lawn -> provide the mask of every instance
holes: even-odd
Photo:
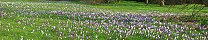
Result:
[[[192,6],[196,5],[194,4],[189,4],[188,6],[184,5],[169,5],[162,7],[160,5],[154,4],[147,4],[139,2],[138,4],[138,2],[124,1],[124,2],[112,4],[108,4],[96,5],[91,5],[97,8],[105,9],[114,11],[118,11],[133,12],[147,12],[154,11],[167,12],[182,13],[186,13],[186,12],[190,13],[194,11],[192,10],[197,10],[196,11],[200,9],[201,8],[203,7],[201,5],[197,5],[196,9],[193,8]],[[200,13],[207,13],[208,9],[207,11],[208,7],[206,7],[199,12]]]
[[[182,39],[189,40],[187,39],[203,40],[208,38],[207,36],[208,32],[207,29],[201,28],[205,26],[203,26],[197,23],[192,24],[194,25],[189,25],[184,22],[168,20],[161,21],[160,19],[163,19],[163,17],[157,17],[159,16],[158,15],[170,17],[169,16],[169,12],[175,15],[176,14],[187,14],[191,13],[193,9],[183,9],[183,5],[179,5],[168,7],[169,6],[161,7],[160,6],[155,4],[151,4],[147,5],[143,3],[129,2],[125,1],[124,3],[110,4],[93,5],[76,2],[60,1],[50,1],[28,0],[23,1],[5,0],[1,0],[0,5],[0,39],[5,40],[23,40],[21,39],[28,40],[82,40],[80,39],[89,40],[141,40],[157,40],[155,39],[164,40],[168,39],[173,40],[184,40]],[[208,8],[206,7],[199,13],[206,13],[208,12]],[[205,18],[198,18],[201,19],[208,18],[203,16]],[[192,5],[186,7],[190,8]],[[163,14],[167,12],[167,15]],[[153,15],[154,16],[149,16],[149,15]]]

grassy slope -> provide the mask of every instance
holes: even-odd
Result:
[[[35,2],[46,1],[44,0],[0,0],[0,1],[5,2]]]
[[[51,29],[46,29],[45,27],[39,28],[37,27],[40,26],[41,26],[43,22],[45,22],[47,19],[51,23],[50,26],[58,26],[59,25],[58,22],[66,22],[68,21],[70,26],[72,20],[66,20],[57,18],[51,19],[47,16],[49,15],[38,15],[42,17],[30,17],[33,15],[29,15],[20,13],[17,12],[20,11],[25,10],[29,12],[33,11],[37,12],[44,13],[55,10],[72,11],[82,11],[86,12],[93,11],[91,12],[100,11],[100,12],[103,11],[99,9],[95,9],[94,7],[104,9],[116,11],[121,11],[136,12],[140,12],[144,10],[153,10],[164,11],[168,9],[169,8],[163,7],[159,7],[158,5],[144,6],[146,4],[129,3],[127,2],[123,4],[118,5],[112,4],[106,6],[100,5],[92,5],[94,6],[89,5],[79,4],[79,5],[69,2],[48,2],[52,4],[50,4],[42,2],[34,2],[30,3],[26,2],[17,2],[7,3],[1,2],[0,4],[6,6],[1,6],[0,8],[2,8],[4,13],[8,14],[9,16],[0,17],[0,39],[7,40],[12,39],[10,40],[21,39],[21,37],[22,35],[24,39],[34,39],[39,40],[56,39],[60,39],[60,37],[57,33]],[[143,40],[147,39],[142,36],[138,35],[135,35],[128,39],[136,40],[139,39],[143,39]],[[95,35],[99,35],[101,40],[103,39],[103,40],[109,37],[104,34],[100,33],[96,33]],[[25,21],[29,22],[30,23],[35,23],[35,24],[31,26],[32,25],[24,25],[27,23],[18,24],[18,21]],[[41,30],[51,30],[53,31],[45,31],[45,32],[46,34],[44,34],[42,34]],[[85,28],[84,30],[86,31],[90,31],[92,29]],[[28,21],[27,20],[31,18],[35,20],[33,21]],[[66,32],[70,30],[67,30],[63,31],[63,29],[62,28],[62,32]],[[64,18],[56,15],[53,17],[57,17]],[[47,34],[52,34],[50,36],[46,36],[46,35]],[[35,31],[35,33],[31,33],[34,29]],[[129,6],[125,6],[129,4],[133,4]],[[66,36],[68,36],[69,35],[64,35],[63,38]],[[88,34],[94,34],[92,33],[85,33]],[[153,6],[158,6],[156,7],[151,7]],[[76,30],[74,29],[72,28],[72,30]],[[118,36],[114,36],[112,37],[116,37]],[[177,9],[175,10],[180,10],[178,9]],[[80,6],[83,5],[85,6]],[[139,10],[141,11],[136,11]],[[27,0],[29,1],[31,0]],[[207,11],[206,9],[205,11]],[[49,27],[51,28],[53,27]],[[112,6],[113,5],[115,6]],[[161,9],[163,10],[160,10]],[[45,12],[42,12],[43,11]]]
[[[72,39],[72,37],[67,37],[71,35],[68,35],[69,32],[70,34],[69,29],[71,29],[73,31],[88,31],[90,32],[90,33],[84,33],[86,37],[86,34],[88,35],[93,34],[94,36],[98,34],[99,40],[103,40],[108,39],[106,38],[111,36],[106,36],[106,34],[100,33],[93,33],[91,32],[90,31],[95,29],[85,28],[83,29],[85,30],[78,30],[73,28],[75,27],[69,28],[70,27],[64,27],[68,29],[67,30],[63,30],[63,28],[57,32],[55,32],[57,31],[52,29],[51,30],[52,26],[61,27],[58,25],[63,25],[65,24],[60,24],[57,22],[68,22],[69,24],[69,26],[73,26],[71,21],[74,21],[72,20],[66,20],[64,19],[69,19],[61,16],[53,15],[55,16],[40,14],[42,15],[35,15],[23,14],[26,13],[31,13],[31,11],[33,11],[39,13],[47,13],[51,11],[57,10],[70,11],[76,11],[76,12],[80,11],[85,12],[91,10],[89,11],[94,11],[98,9],[96,9],[88,8],[88,6],[86,7],[81,6],[83,5],[71,3],[70,2],[65,3],[61,2],[48,2],[51,3],[51,4],[39,2],[8,2],[10,3],[5,2],[1,2],[0,4],[4,6],[2,6],[0,7],[2,10],[0,11],[8,15],[6,16],[1,16],[0,19],[0,39],[5,40],[18,40],[24,38],[22,39],[28,40],[26,39],[41,40],[60,40],[60,38],[62,38],[66,40]],[[147,39],[143,37],[138,35],[136,35],[127,39]],[[50,20],[47,22],[50,22],[49,26],[46,27],[42,26],[45,21],[46,23],[46,20]],[[62,36],[59,36],[58,32],[62,32],[67,33]],[[115,37],[119,37],[114,35],[110,37],[113,37],[115,40]],[[79,38],[75,38],[75,40],[81,39]],[[101,31],[104,28],[100,28]],[[78,32],[74,32],[78,34],[80,33]],[[18,23],[19,21],[21,22],[20,24]],[[34,33],[33,32],[32,34],[33,30],[35,30]],[[85,27],[83,26],[78,26],[81,27]],[[35,17],[30,17],[33,16]],[[33,19],[31,20],[28,19]],[[34,20],[35,21],[31,21],[33,20]],[[46,28],[48,27],[49,29]],[[40,17],[37,17],[38,16]]]
[[[182,13],[189,12],[189,13],[193,11],[194,10],[198,10],[201,8],[198,8],[202,6],[199,6],[195,9],[191,7],[195,5],[184,6],[186,5],[179,5],[171,6],[173,5],[168,5],[164,7],[162,7],[156,4],[147,4],[149,5],[142,3],[135,2],[131,2],[127,1],[129,2],[123,2],[115,4],[108,4],[96,5],[92,5],[98,8],[107,9],[115,11],[123,11],[138,12],[144,12],[153,11],[168,12],[172,12],[179,13],[177,12]],[[208,7],[206,7],[202,10],[201,11],[200,13],[208,13]]]
[[[135,13],[140,12],[145,12],[154,11],[167,12],[182,13],[188,13],[186,12],[190,13],[194,11],[192,10],[199,10],[199,9],[203,7],[201,6],[197,6],[197,8],[195,9],[191,6],[194,6],[194,4],[186,6],[184,5],[173,5],[175,6],[171,5],[168,5],[164,7],[162,7],[156,4],[147,4],[149,5],[139,2],[140,3],[136,2],[130,1],[125,1],[123,2],[118,3],[114,4],[108,4],[94,5],[90,5],[83,3],[77,2],[73,2],[72,3],[84,5],[89,7],[90,6],[91,8],[95,8],[98,9],[96,8],[107,10],[118,12],[137,12]],[[0,1],[7,2],[41,2],[46,3],[44,1],[46,0],[2,0]],[[205,7],[204,9],[199,12],[201,13],[208,13],[208,7]],[[60,2],[64,4],[71,3],[71,2]],[[57,5],[60,6],[65,7],[69,5]],[[81,9],[81,11],[87,11],[85,10]],[[102,12],[100,10],[97,12]],[[34,6],[38,6],[36,5],[31,5]],[[96,12],[98,11],[94,10],[92,11],[96,11]],[[61,9],[64,10],[66,9]],[[78,10],[80,11],[79,8]],[[93,9],[88,9],[91,10]],[[57,3],[56,1],[55,3]],[[59,1],[58,3],[60,3]],[[49,4],[48,6],[50,6]]]

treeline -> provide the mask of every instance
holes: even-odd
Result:
[[[107,3],[117,3],[123,1],[130,1],[143,2],[147,4],[160,4],[161,6],[170,5],[175,5],[188,4],[202,4],[208,7],[208,0],[49,0],[52,1],[76,1],[88,3],[92,4],[96,4]]]

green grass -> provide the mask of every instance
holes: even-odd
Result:
[[[99,38],[99,40],[103,40],[110,39],[107,37],[113,37],[111,38],[116,39],[116,37],[120,37],[115,33],[111,33],[116,35],[107,36],[106,34],[93,31],[96,29],[85,27],[87,26],[77,26],[72,25],[72,21],[74,20],[68,18],[62,17],[64,16],[51,15],[51,18],[49,18],[49,15],[44,15],[46,14],[40,15],[38,15],[35,17],[31,17],[31,16],[35,16],[36,15],[27,15],[19,13],[16,14],[8,14],[11,16],[8,16],[0,17],[0,19],[3,19],[0,22],[1,26],[0,24],[0,30],[1,28],[0,32],[1,36],[0,34],[0,39],[7,40],[18,40],[22,38],[22,36],[24,40],[30,39],[37,40],[60,40],[60,37],[64,39],[61,40],[67,40],[71,39],[72,40],[72,37],[68,37],[70,32],[75,31],[79,31],[74,33],[77,33],[75,34],[82,35],[79,33],[83,31],[87,31],[90,33],[82,33],[89,36],[96,36],[96,34]],[[129,38],[124,38],[127,39],[131,40],[140,39],[148,39],[146,38],[145,38],[139,35],[135,35]],[[57,30],[52,29],[52,26],[56,26],[58,28],[62,28],[58,31],[61,32],[67,33],[62,36],[59,36],[58,32],[55,31]],[[78,30],[74,28],[76,27],[81,27],[84,29],[82,30]],[[74,27],[63,26],[66,24],[61,24],[64,23],[66,23],[67,21],[69,26],[73,26]],[[44,22],[49,22],[50,24],[48,25],[42,26],[40,25],[45,25],[42,23],[46,23]],[[104,28],[100,28],[97,30],[104,30]],[[81,38],[77,38],[77,37],[73,40],[78,40]],[[48,36],[46,36],[46,34],[51,34]],[[34,29],[35,30],[34,33],[30,33],[33,32]],[[42,34],[42,31],[44,31],[44,34]],[[19,24],[18,22],[20,21],[21,23]],[[62,29],[65,28],[66,28],[66,30]],[[63,22],[61,23],[58,22]],[[59,26],[61,25],[62,27]],[[39,16],[38,18],[37,16]],[[86,39],[85,37],[84,39]],[[54,18],[55,17],[57,18]],[[59,17],[61,18],[58,18]]]
[[[186,6],[185,7],[185,3],[184,5],[174,5],[176,6],[171,5],[167,5],[163,7],[162,7],[157,4],[147,4],[149,5],[140,2],[138,3],[139,2],[134,2],[124,1],[124,2],[113,4],[107,4],[95,5],[91,5],[97,7],[98,8],[110,10],[116,11],[120,11],[135,12],[145,12],[154,11],[167,12],[182,13],[186,13],[186,12],[190,13],[194,11],[192,10],[199,10],[199,9],[203,7],[199,5],[197,5],[199,6],[195,9],[191,7],[195,5],[194,4]],[[208,13],[208,9],[207,11],[208,7],[205,7],[204,9],[199,12],[202,13]]]
[[[192,13],[193,11],[194,10],[198,11],[201,7],[202,9],[202,6],[197,4],[197,6],[195,10],[193,7],[191,7],[195,5],[193,4],[191,4],[187,6],[184,6],[187,4],[181,5],[167,5],[163,7],[162,7],[157,4],[148,4],[148,5],[144,3],[140,2],[127,1],[119,2],[121,3],[106,4],[92,5],[84,3],[78,2],[72,2],[74,1],[70,2],[64,2],[60,1],[62,2],[50,1],[51,2],[47,1],[47,2],[44,0],[39,1],[41,0],[22,0],[24,1],[15,0],[17,1],[13,0],[2,0],[4,3],[4,1],[9,2],[24,2],[22,3],[27,2],[36,2],[33,4],[38,3],[43,3],[43,5],[27,5],[30,6],[35,6],[33,7],[39,6],[43,6],[50,7],[44,10],[61,10],[59,9],[66,11],[70,11],[68,10],[72,11],[69,9],[73,9],[69,7],[69,8],[64,9],[64,7],[70,6],[72,5],[64,5],[67,4],[75,4],[82,5],[86,6],[90,8],[94,8],[93,9],[89,9],[85,10],[87,9],[82,8],[84,9],[78,9],[75,11],[85,11],[89,12],[88,10],[93,10],[91,12],[102,12],[101,10],[104,10],[109,11],[107,10],[114,12],[134,12],[132,13],[145,12],[155,11],[166,12],[181,13]],[[206,7],[199,12],[200,13],[208,13],[208,7]],[[61,8],[53,8],[49,6],[59,7]],[[94,10],[95,9],[102,9],[100,10]],[[47,3],[53,3],[51,4],[45,4]],[[32,10],[34,10],[33,8]],[[53,5],[54,4],[56,5]],[[38,8],[37,9],[38,11]]]
[[[56,14],[50,14],[51,11],[54,11],[59,10],[69,12],[67,11],[82,12],[105,12],[109,11],[118,12],[134,12],[136,13],[153,11],[170,12],[190,12],[195,9],[186,9],[182,11],[180,11],[182,7],[182,5],[178,5],[173,7],[160,7],[160,6],[155,4],[151,4],[147,5],[143,3],[127,2],[115,4],[110,4],[92,5],[73,2],[44,2],[37,2],[40,0],[15,0],[1,0],[0,5],[3,5],[1,6],[0,7],[1,8],[0,12],[2,12],[9,15],[5,16],[0,16],[0,39],[7,40],[18,40],[22,38],[26,40],[28,39],[41,40],[61,40],[62,37],[64,39],[62,40],[67,40],[71,39],[73,40],[72,37],[67,37],[70,35],[67,33],[71,33],[73,31],[79,31],[74,33],[76,33],[79,35],[81,35],[80,31],[87,31],[90,33],[82,33],[86,35],[83,36],[97,36],[100,38],[97,40],[105,40],[110,38],[108,37],[113,37],[111,38],[116,39],[120,35],[115,32],[109,33],[112,35],[108,35],[104,33],[96,32],[91,32],[96,30],[95,28],[91,28],[81,25],[81,26],[72,24],[72,21],[77,20],[74,18],[69,18],[64,15],[65,16],[60,16]],[[142,40],[146,40],[155,39],[153,38],[148,38],[141,34],[134,34],[136,35],[132,35],[126,38],[120,38],[120,40],[122,39],[131,40],[136,40],[140,39]],[[57,33],[55,29],[52,29],[54,25],[55,26],[58,28],[61,28]],[[206,13],[208,12],[207,7],[201,11],[203,12],[201,13]],[[43,13],[39,15],[30,15],[30,12],[31,13]],[[64,36],[59,36],[59,33],[60,32],[66,33],[62,35]],[[83,27],[83,30],[81,30],[75,29],[75,27],[79,28]],[[76,26],[74,27],[64,27],[66,26],[64,25],[68,24],[68,26]],[[47,22],[51,23],[47,25],[42,24],[46,22]],[[98,30],[104,30],[104,28],[98,28]],[[81,38],[74,38],[74,40],[78,40]],[[86,19],[90,20],[92,19],[84,18],[82,19]],[[34,31],[32,30],[35,30],[34,33],[30,33]],[[18,23],[20,20],[21,24]],[[29,14],[23,14],[25,13],[29,13]],[[64,30],[64,28],[65,28],[68,30]],[[45,34],[50,34],[49,36]],[[190,31],[194,31],[192,30],[187,30]],[[202,31],[206,31],[204,30],[199,30]],[[44,31],[44,34],[41,32]],[[101,19],[99,20],[103,20],[105,19]],[[66,23],[64,24],[62,24],[62,23]],[[59,26],[61,25],[62,27]],[[190,7],[189,5],[188,7]],[[60,21],[61,23],[59,23]],[[111,29],[113,29],[112,27]],[[196,32],[195,30],[194,32]],[[122,35],[124,35],[123,33]],[[85,37],[84,39],[86,39]],[[94,38],[93,40],[95,40]],[[43,25],[45,26],[42,26]]]
[[[54,6],[58,6],[61,8],[49,8],[45,10],[55,10],[59,9],[68,11],[69,10],[71,9],[63,9],[63,7],[71,6],[69,5],[62,5],[64,4],[69,4],[73,3],[74,4],[78,4],[87,6],[91,8],[101,9],[104,10],[108,10],[116,12],[136,12],[134,13],[141,12],[145,12],[154,11],[167,12],[182,13],[186,13],[186,12],[190,13],[194,11],[192,10],[200,10],[198,9],[202,7],[203,6],[198,6],[197,9],[192,8],[193,5],[186,6],[184,5],[177,5],[173,6],[171,5],[167,5],[163,7],[162,7],[157,4],[147,4],[149,5],[139,2],[140,3],[136,2],[126,1],[122,2],[114,4],[106,4],[94,5],[90,5],[85,3],[75,2],[50,2],[48,3],[56,4],[58,5],[43,4],[42,7],[43,5],[47,7]],[[199,12],[200,13],[206,13],[208,12],[207,8],[208,10],[208,7],[205,7],[204,9]],[[26,2],[30,1],[28,2],[35,2],[40,3],[40,1],[38,0],[32,0],[34,1],[29,0],[25,0]],[[85,10],[81,9],[79,9],[75,11],[86,11],[86,8]],[[30,6],[34,6],[34,7],[38,6],[42,6],[40,5],[28,5]],[[5,1],[10,1],[8,2],[12,1],[11,2],[15,0],[2,0]],[[49,2],[44,2],[43,0],[43,3],[47,3]],[[93,9],[89,9],[87,10],[91,10]],[[22,1],[17,1],[20,2]],[[61,5],[59,5],[60,3]]]
[[[36,2],[45,1],[47,0],[0,0],[2,2]]]

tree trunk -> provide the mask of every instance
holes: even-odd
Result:
[[[150,3],[149,2],[149,0],[146,0],[146,4]]]
[[[165,0],[161,0],[160,3],[161,1],[160,6],[165,6]]]

